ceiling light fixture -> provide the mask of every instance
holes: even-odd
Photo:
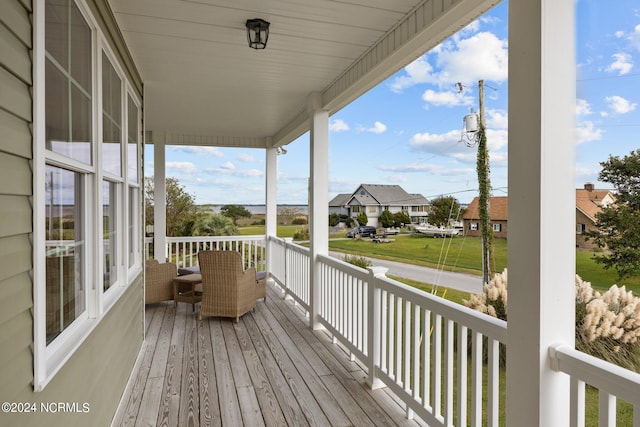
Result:
[[[267,42],[269,34],[269,29],[270,23],[262,19],[257,18],[255,19],[250,19],[246,21],[247,35],[248,42],[250,47],[254,49],[265,49]]]

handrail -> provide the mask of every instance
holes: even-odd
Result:
[[[565,373],[586,383],[635,405],[640,407],[640,395],[638,391],[640,387],[640,374],[629,370],[582,352],[566,344],[550,346],[550,356],[553,368],[557,371]]]

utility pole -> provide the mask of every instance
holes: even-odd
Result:
[[[479,80],[478,84],[479,90],[479,124],[478,141],[477,164],[476,166],[479,186],[479,206],[480,228],[482,236],[482,261],[483,283],[489,283],[494,266],[493,243],[494,234],[490,224],[490,191],[491,193],[489,155],[487,147],[484,99],[484,80]]]

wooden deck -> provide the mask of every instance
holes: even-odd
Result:
[[[136,425],[165,426],[286,426],[415,426],[417,422],[406,419],[404,410],[386,389],[370,390],[364,383],[367,374],[324,332],[308,329],[302,313],[290,300],[283,300],[276,290],[269,288],[266,302],[258,301],[256,311],[245,314],[237,324],[232,319],[208,318],[198,321],[189,304],[179,303],[176,311],[172,302],[149,305],[146,309],[147,336],[138,365],[113,422],[114,426]]]

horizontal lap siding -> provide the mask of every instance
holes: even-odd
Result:
[[[30,235],[32,231],[32,210],[30,198],[32,194],[32,174],[30,162],[32,158],[32,138],[30,128],[32,117],[31,87],[32,77],[30,50],[31,46],[31,27],[28,7],[18,0],[1,0],[0,5],[0,385],[0,401],[13,401],[16,395],[32,392],[33,370],[32,346],[33,340],[33,321],[32,312],[33,304],[31,271],[32,265],[32,247]],[[0,412],[0,425],[20,425],[12,423],[9,415]]]
[[[89,403],[89,413],[55,414],[0,414],[0,425],[40,426],[45,425],[87,426],[109,426],[141,346],[143,335],[143,285],[141,275],[136,279],[44,389],[36,394],[33,390],[33,283],[31,276],[33,247],[31,241],[33,211],[31,199],[33,189],[32,152],[32,50],[31,0],[0,0],[0,385],[0,402],[36,402],[39,408],[40,402]],[[134,84],[140,94],[141,81],[127,57],[128,74],[136,76]],[[104,0],[87,1],[93,10],[105,11]]]

